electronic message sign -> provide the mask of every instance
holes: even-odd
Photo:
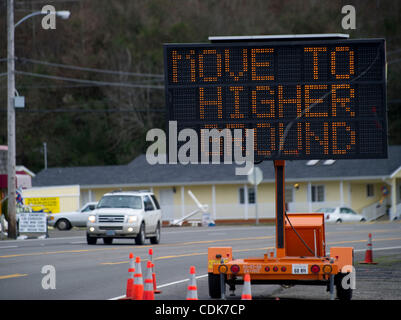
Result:
[[[166,99],[168,120],[177,122],[178,130],[193,128],[201,138],[201,129],[241,129],[254,129],[254,160],[342,159],[387,158],[387,152],[385,44],[383,39],[370,39],[348,40],[315,40],[263,42],[243,42],[200,44],[166,44],[164,48]],[[199,140],[199,152],[213,152],[204,148],[206,141]],[[230,144],[239,143],[232,133]],[[224,146],[219,154],[224,155]]]

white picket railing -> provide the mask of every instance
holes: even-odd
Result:
[[[241,220],[256,219],[256,208],[255,204],[248,204],[247,210],[245,204],[234,203],[217,203],[214,208],[212,204],[208,203],[209,212],[212,219],[215,220],[231,220],[229,219]],[[288,204],[288,213],[302,213],[317,212],[321,208],[341,206],[340,202],[326,202],[315,202],[311,203],[305,202],[293,202]],[[196,204],[185,204],[184,208],[180,205],[171,205],[167,206],[165,205],[161,207],[163,220],[172,222],[173,220],[178,219],[197,209]],[[257,215],[259,219],[275,219],[275,202],[262,202],[257,204]],[[192,219],[202,219],[202,213],[200,212],[192,217]]]
[[[378,201],[362,209],[362,215],[367,219],[365,220],[369,221],[375,220],[386,214],[386,212],[387,206],[386,201],[381,201],[383,202]]]

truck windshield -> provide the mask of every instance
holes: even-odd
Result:
[[[139,196],[105,196],[100,200],[98,205],[97,208],[127,208],[138,209],[142,209],[142,204],[141,197]]]

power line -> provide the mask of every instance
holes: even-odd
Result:
[[[70,88],[88,88],[99,87],[99,85],[97,84],[73,84],[69,85],[18,85],[18,88],[21,89],[25,88],[40,89],[51,89]],[[1,90],[3,90],[7,88],[6,86],[2,86],[4,87],[0,87]]]
[[[391,55],[395,53],[401,52],[401,49],[397,49],[392,51],[387,52],[387,56]]]
[[[29,76],[48,79],[54,80],[67,81],[86,84],[95,84],[99,86],[107,86],[124,87],[137,88],[158,89],[163,90],[165,86],[159,85],[149,85],[129,83],[119,82],[111,82],[91,80],[80,79],[49,75],[28,72],[22,71],[15,71],[16,74],[24,75]]]
[[[50,62],[37,60],[26,58],[17,58],[17,61],[33,63],[34,64],[38,64],[67,69],[83,71],[109,74],[122,75],[132,76],[145,77],[150,77],[157,78],[163,80],[164,76],[160,74],[139,73],[133,72],[118,71],[112,70],[93,68],[83,67]]]
[[[400,60],[401,62],[401,58],[395,60],[393,60],[387,63],[390,64],[388,65],[399,62]]]
[[[16,109],[17,112],[26,113],[117,113],[146,112],[153,112],[151,113],[158,112],[163,113],[166,111],[163,109],[68,109],[64,108],[50,109],[27,109],[23,108],[25,109]],[[0,109],[0,112],[7,112],[7,109],[2,108],[4,109]]]

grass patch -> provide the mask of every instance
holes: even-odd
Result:
[[[390,267],[394,265],[401,264],[401,254],[395,254],[397,255],[382,256],[375,258],[374,256],[373,261],[379,263],[376,265],[373,266],[379,267],[381,266],[386,267]]]

